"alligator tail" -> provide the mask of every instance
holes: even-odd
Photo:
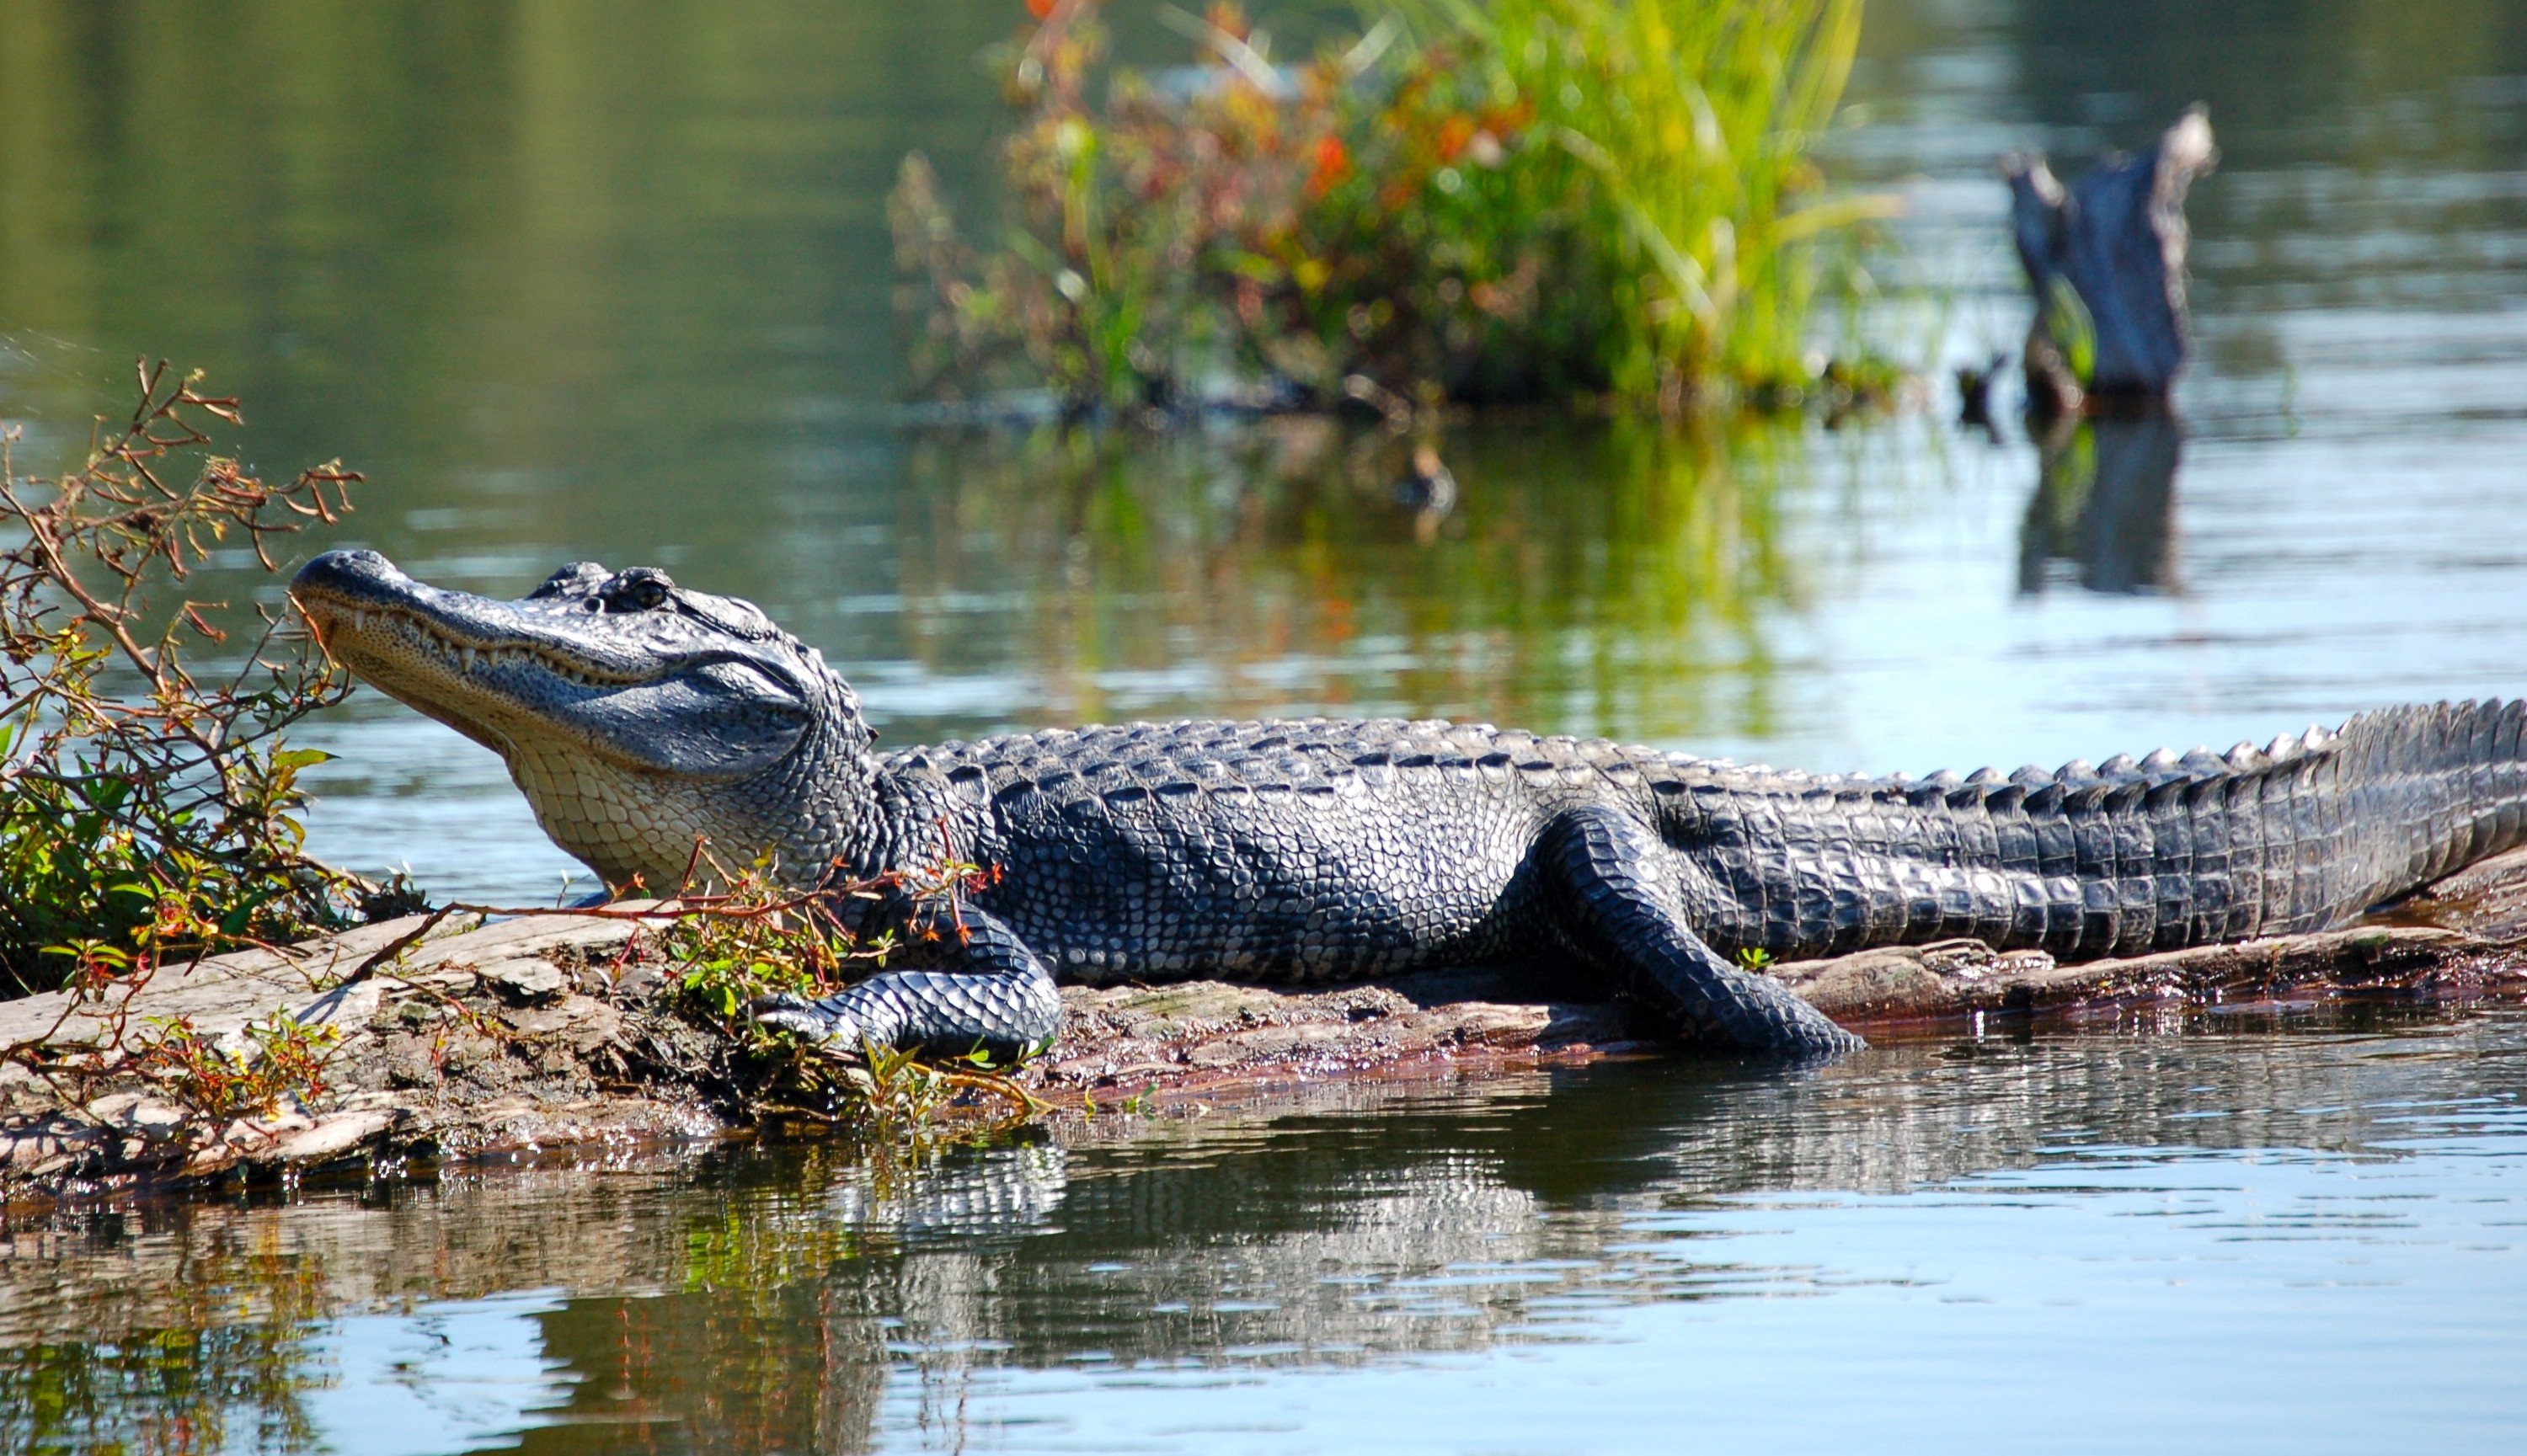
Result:
[[[2035,784],[2013,781],[2043,871],[2069,869],[2079,882],[2081,932],[2070,944],[2053,915],[2037,943],[2077,951],[2162,949],[2330,928],[2527,838],[2527,703],[2489,701],[2399,708],[2360,715],[2337,729],[2212,753],[2113,760],[2092,770],[2076,763]]]
[[[2356,717],[2333,734],[2315,730],[2303,739],[2229,755],[2233,781],[2210,791],[2227,797],[2233,847],[2247,857],[2238,868],[2240,879],[2260,869],[2250,934],[2289,933],[2334,926],[2527,838],[2527,755],[2520,740],[2527,703],[2489,701],[2392,709]]]
[[[2527,838],[2527,703],[2492,701],[2387,709],[2266,746],[2073,763],[2059,770],[1873,780],[1798,780],[1749,794],[1723,792],[1700,827],[1716,898],[1705,920],[1724,943],[1764,945],[1778,955],[1813,955],[1878,944],[1967,936],[2082,959],[2305,931],[2338,925]]]

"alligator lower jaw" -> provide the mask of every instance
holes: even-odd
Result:
[[[510,761],[515,757],[517,732],[538,730],[542,723],[530,703],[539,678],[554,691],[602,691],[622,684],[555,664],[548,655],[525,644],[468,642],[418,612],[371,603],[351,603],[294,592],[293,597],[330,659],[370,685]]]

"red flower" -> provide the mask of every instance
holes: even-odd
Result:
[[[1465,149],[1477,130],[1473,118],[1460,114],[1448,117],[1439,130],[1436,141],[1437,154],[1442,163],[1453,163]]]
[[[1311,200],[1320,198],[1351,172],[1351,165],[1346,147],[1338,136],[1329,133],[1318,139],[1315,154],[1315,164],[1306,185],[1307,192]]]

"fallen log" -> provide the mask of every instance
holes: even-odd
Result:
[[[285,949],[249,951],[168,969],[129,994],[83,1002],[63,991],[0,1004],[0,1197],[105,1196],[232,1178],[388,1174],[408,1161],[515,1160],[560,1150],[646,1148],[740,1133],[750,1116],[711,1081],[715,1036],[674,1011],[668,967],[641,935],[645,918],[561,913],[493,922],[410,918]],[[1065,988],[1061,1040],[1020,1076],[1037,1096],[1076,1112],[1130,1099],[1179,1103],[1342,1077],[1570,1062],[1662,1049],[1654,1029],[1620,1000],[1573,995],[1566,967],[1434,971],[1305,993],[1205,980],[1152,987]],[[2353,929],[2067,966],[2038,951],[1996,952],[1975,940],[1880,949],[1772,969],[1827,1014],[1879,1036],[1946,1032],[1965,1017],[2369,993],[2434,998],[2527,994],[2527,850],[2480,865]],[[320,1079],[245,1115],[216,1115],[176,1078],[118,1055],[177,1027],[243,1065],[278,1017],[327,1043]]]

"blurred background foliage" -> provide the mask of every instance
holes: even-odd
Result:
[[[1811,155],[1835,119],[1861,28],[1858,0],[1519,0],[1406,4],[1296,62],[1275,59],[1271,34],[1225,2],[1200,20],[1163,10],[1195,43],[1194,63],[1152,74],[1114,65],[1096,0],[1058,0],[1003,57],[1014,126],[1001,153],[1006,226],[969,249],[924,158],[908,159],[891,208],[901,263],[930,283],[909,301],[926,319],[916,357],[925,391],[957,395],[992,384],[1048,387],[1065,409],[1173,410],[1185,404],[1331,407],[1337,404],[1607,402],[1676,417],[1694,405],[1796,401],[1825,382],[1809,316],[1822,275],[1819,248],[1857,245],[1854,226],[1895,211],[1892,197],[1832,194]]]

